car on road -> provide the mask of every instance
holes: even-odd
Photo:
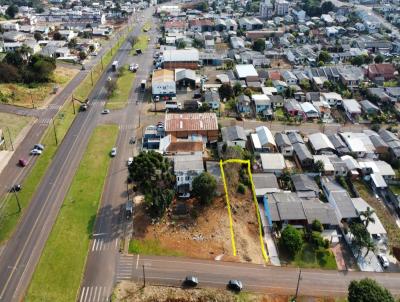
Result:
[[[132,164],[133,162],[133,157],[129,157],[127,161],[127,164],[128,166]]]
[[[130,219],[132,217],[133,213],[133,202],[129,200],[126,204],[125,207],[125,213],[126,219]]]
[[[130,144],[135,144],[136,142],[136,138],[135,137],[131,137],[129,141]]]
[[[93,56],[97,56],[99,54],[96,52],[92,52],[91,55]]]
[[[115,147],[113,147],[110,152],[110,156],[113,157],[115,157],[117,154],[117,148]]]
[[[20,158],[22,159],[19,159],[18,163],[21,167],[25,167],[28,163],[26,159]]]
[[[195,276],[186,276],[186,277],[183,282],[184,285],[186,286],[195,287],[197,286],[199,282],[197,277]]]
[[[35,144],[33,149],[42,150],[43,152],[44,148],[44,145],[40,144]]]
[[[389,261],[386,255],[382,254],[378,254],[377,257],[383,268],[386,269],[389,267]]]
[[[227,285],[227,288],[230,290],[237,292],[240,292],[243,288],[242,282],[238,280],[232,279],[231,281],[230,279]]]
[[[30,155],[41,155],[42,154],[42,150],[37,149],[33,149],[30,151]]]
[[[15,185],[11,187],[10,192],[17,192],[21,191],[22,187],[20,184],[15,184]]]
[[[108,109],[103,109],[105,110],[102,110],[101,114],[105,115],[103,114],[109,114],[110,112],[110,110]]]
[[[82,112],[87,110],[88,109],[88,105],[86,104],[81,104],[79,108],[80,109],[78,110]]]
[[[135,72],[138,70],[139,66],[139,64],[135,63],[137,64],[134,63],[130,65],[129,68],[130,71]]]

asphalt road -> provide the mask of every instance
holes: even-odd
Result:
[[[139,64],[139,69],[136,75],[128,101],[128,106],[121,110],[112,111],[109,115],[101,116],[100,123],[119,123],[120,131],[116,146],[118,151],[117,155],[113,160],[110,167],[102,197],[100,210],[96,218],[93,238],[91,242],[84,277],[78,297],[79,302],[107,301],[112,292],[116,267],[121,241],[133,227],[124,217],[125,212],[124,207],[128,197],[126,180],[128,175],[126,162],[128,158],[134,156],[135,145],[129,145],[129,137],[135,136],[135,132],[139,125],[139,118],[144,95],[140,91],[140,82],[148,77],[152,67],[155,39],[154,35],[148,33],[152,38],[147,49],[142,55],[124,58],[126,64],[134,62]],[[143,23],[151,18],[151,10],[146,10],[143,14]],[[140,34],[139,29],[134,32],[136,36]]]
[[[181,286],[182,282],[186,276],[193,275],[198,277],[200,287],[225,288],[227,283],[230,279],[238,279],[242,281],[245,290],[255,292],[263,292],[290,295],[295,295],[300,270],[296,268],[267,266],[251,264],[190,259],[184,258],[131,255],[121,255],[118,260],[116,281],[132,280],[139,283],[143,282],[143,265],[145,274],[146,284],[152,284],[168,286]],[[351,280],[360,279],[367,277],[372,278],[383,285],[396,295],[400,295],[400,274],[386,273],[344,272],[329,270],[320,270],[302,269],[300,277],[299,296],[347,296],[347,289]]]
[[[21,183],[32,167],[36,157],[28,155],[31,149],[35,144],[40,143],[40,140],[49,126],[53,118],[55,118],[62,106],[69,100],[71,95],[76,88],[84,79],[90,71],[92,67],[100,61],[102,55],[109,50],[110,47],[115,44],[119,36],[116,34],[110,42],[100,50],[98,56],[93,58],[85,64],[86,69],[79,72],[64,88],[54,99],[47,109],[39,110],[26,109],[21,107],[11,106],[0,104],[0,111],[22,115],[34,116],[38,118],[29,131],[24,139],[15,151],[9,162],[0,175],[0,199],[6,194],[13,185]],[[27,167],[22,168],[18,166],[18,160],[22,158],[26,159],[28,163]]]
[[[87,112],[79,113],[61,144],[38,189],[12,237],[2,251],[0,258],[0,301],[20,301],[26,291],[33,273],[61,206],[86,147],[91,134],[98,120],[105,103],[105,84],[109,75],[112,75],[108,69],[100,78],[89,97],[92,104]],[[20,156],[25,156],[33,144],[37,142],[53,117],[57,114],[59,108],[67,99],[89,71],[87,70],[79,73],[60,94],[52,105],[32,128],[27,137],[16,151],[11,162],[0,176],[0,183],[7,184],[1,188],[4,192],[8,184],[12,184],[19,180],[26,174],[26,169],[15,169],[14,163]],[[115,56],[116,60],[122,60],[128,52],[128,46],[126,42]],[[85,66],[89,69],[96,63],[91,62]],[[118,37],[116,35],[113,40],[114,44]],[[107,50],[103,49],[103,53]]]

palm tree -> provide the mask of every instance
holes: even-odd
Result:
[[[374,210],[369,207],[368,206],[366,210],[361,212],[360,215],[360,217],[364,218],[361,220],[365,223],[365,227],[367,227],[370,222],[373,223],[375,223],[375,217],[374,219],[373,215],[375,212]]]
[[[365,254],[364,257],[364,258],[368,255],[369,251],[374,251],[376,246],[374,242],[370,239],[365,242],[364,241],[363,247],[367,249]]]

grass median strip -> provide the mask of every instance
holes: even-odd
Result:
[[[137,40],[133,47],[132,48],[131,55],[136,55],[136,49],[141,49],[142,51],[146,50],[148,46],[148,42],[149,36],[146,34],[140,34],[137,38]]]
[[[55,143],[55,138],[52,125],[50,125],[43,137],[38,139],[45,147],[45,151],[40,155],[31,171],[27,175],[22,183],[23,189],[18,195],[22,211],[19,211],[14,195],[8,194],[0,200],[0,244],[9,239],[24,212],[23,210],[28,206],[39,186],[51,162],[57,151],[58,147]],[[54,120],[58,142],[61,143],[72,123],[76,115],[73,114],[72,103],[67,101]],[[86,99],[93,88],[91,85],[90,73],[84,80],[75,90],[74,95],[80,99]],[[103,57],[103,62],[104,66],[111,62],[113,56],[125,40],[126,36],[122,36],[117,44],[113,48],[113,52],[109,51]],[[94,74],[93,79],[95,83],[101,77],[101,62],[94,69]]]
[[[117,84],[117,88],[109,99],[106,105],[106,108],[111,109],[119,109],[124,108],[127,104],[130,92],[135,78],[135,74],[129,70],[128,65],[124,65],[121,71],[122,74],[118,77],[116,84]]]
[[[46,245],[37,268],[34,274],[25,301],[75,301],[83,272],[93,226],[97,212],[110,161],[109,151],[115,143],[118,133],[118,127],[113,125],[103,125],[96,128],[90,140],[86,151],[77,171]]]

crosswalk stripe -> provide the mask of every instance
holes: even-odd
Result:
[[[99,290],[98,295],[96,300],[97,302],[100,301],[101,295],[101,294],[103,287],[99,287]]]
[[[99,250],[101,250],[103,245],[103,241],[101,239],[99,246]]]
[[[98,287],[96,286],[93,294],[93,298],[92,301],[95,301],[97,294]]]
[[[86,287],[83,287],[82,290],[80,300],[80,302],[81,302],[85,301],[83,299],[86,289]]]
[[[88,287],[86,292],[85,297],[83,301],[83,302],[86,301],[87,296],[89,292],[90,288]]]

